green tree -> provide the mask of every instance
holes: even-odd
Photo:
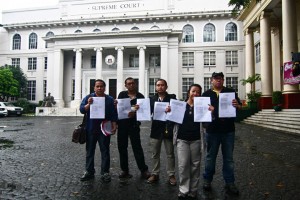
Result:
[[[11,66],[7,65],[4,66],[4,67],[10,70],[13,74],[14,79],[18,81],[18,94],[14,97],[21,98],[27,98],[27,78],[23,71],[20,67]]]
[[[3,68],[0,68],[0,99],[3,101],[7,101],[9,97],[13,96],[17,96],[18,94],[18,86],[19,84],[17,80],[15,78],[14,80],[13,74],[9,69],[5,68],[1,67]]]
[[[256,1],[256,3],[262,1],[260,0],[229,0],[229,1],[228,5],[230,6],[234,6],[232,12],[235,14],[239,12],[241,10],[247,7],[251,2],[252,1]]]

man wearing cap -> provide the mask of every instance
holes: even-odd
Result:
[[[214,72],[211,78],[212,88],[203,93],[202,97],[210,97],[211,103],[215,110],[212,112],[213,118],[212,122],[206,124],[206,135],[205,135],[207,146],[207,152],[205,160],[205,169],[203,175],[204,180],[203,189],[205,193],[211,191],[211,184],[215,170],[216,159],[219,149],[220,145],[222,146],[223,164],[223,176],[225,183],[225,190],[227,194],[239,195],[239,191],[235,185],[233,153],[235,136],[235,123],[234,125],[235,118],[219,118],[219,93],[235,93],[235,99],[232,100],[232,105],[237,109],[241,109],[241,103],[236,93],[233,89],[223,86],[224,82],[224,74],[221,72],[218,73]]]

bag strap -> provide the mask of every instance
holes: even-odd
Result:
[[[87,113],[85,113],[83,118],[82,125],[84,125],[85,127],[87,120]],[[90,93],[88,96],[88,98],[92,96]]]

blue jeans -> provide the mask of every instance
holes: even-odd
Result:
[[[234,169],[233,152],[234,148],[235,132],[230,132],[228,133],[206,133],[207,151],[207,153],[205,161],[205,170],[203,175],[204,179],[208,182],[212,182],[215,171],[216,160],[218,153],[220,145],[221,145],[222,154],[223,158],[223,177],[225,181],[225,183],[234,183],[235,180],[234,175]]]
[[[110,136],[106,136],[101,133],[94,133],[93,131],[89,131],[87,132],[86,151],[86,171],[92,174],[94,174],[95,173],[94,162],[95,151],[97,142],[98,142],[100,148],[101,156],[101,174],[109,173],[110,163]]]

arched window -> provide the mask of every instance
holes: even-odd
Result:
[[[236,24],[235,24],[231,22],[227,24],[225,30],[225,41],[237,41],[237,28]]]
[[[154,30],[159,30],[160,28],[156,25],[153,26],[149,29]]]
[[[15,34],[13,37],[13,42],[12,49],[14,50],[21,49],[21,36],[19,34]]]
[[[183,28],[183,37],[182,42],[185,43],[190,43],[194,42],[194,30],[192,26],[190,25],[185,25]]]
[[[55,34],[51,31],[49,31],[46,35],[46,37],[53,37],[54,35]]]
[[[130,29],[132,30],[139,30],[139,28],[135,26]]]
[[[74,32],[77,33],[81,33],[83,32],[79,29],[78,29]]]
[[[101,32],[101,30],[97,28],[92,31],[94,32]]]
[[[116,27],[111,30],[113,31],[120,31],[120,29]]]
[[[215,42],[215,37],[216,39],[215,33],[216,35],[215,30],[215,26],[213,24],[209,23],[204,26],[203,37],[203,41],[206,42]]]
[[[35,33],[31,33],[29,36],[29,49],[37,49],[37,34]]]

